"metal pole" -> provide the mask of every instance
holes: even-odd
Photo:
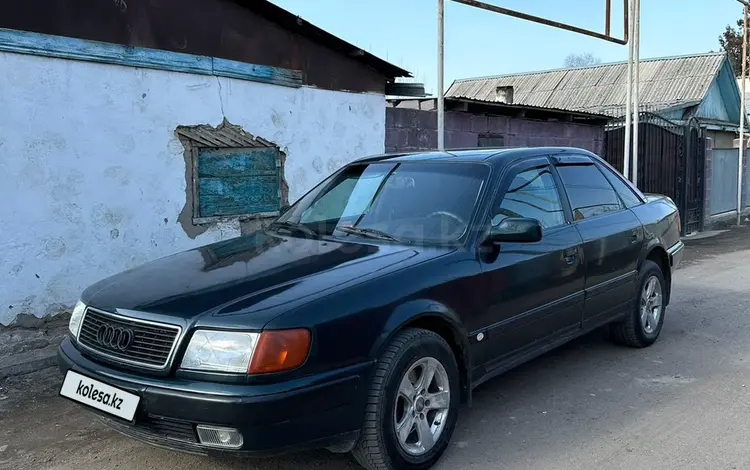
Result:
[[[745,125],[745,103],[746,81],[747,58],[748,24],[748,5],[745,4],[744,9],[743,32],[742,54],[741,77],[740,115],[740,125],[739,138],[740,142],[738,154],[738,169],[737,192],[737,226],[741,225],[742,201],[743,164],[745,149],[745,137],[744,133]]]
[[[444,130],[444,120],[445,116],[444,103],[444,0],[438,0],[438,79],[438,88],[437,105],[438,133],[437,137],[438,143],[438,151],[445,151]]]
[[[633,13],[634,3],[631,2],[630,7],[630,20],[627,25],[626,34],[630,38],[628,42],[627,84],[626,109],[625,135],[624,150],[624,163],[623,174],[625,178],[630,179],[630,162],[631,148],[632,116],[632,99],[633,77],[633,54],[634,50],[633,46],[634,26],[634,11]]]
[[[639,112],[640,108],[639,97],[639,64],[640,60],[639,53],[640,19],[640,0],[634,0],[635,5],[634,32],[634,60],[633,65],[634,69],[633,110],[634,114],[633,123],[633,148],[632,179],[633,185],[637,187],[638,183],[639,133]]]
[[[611,0],[606,0],[605,7],[605,34],[606,36],[610,36],[611,26]]]
[[[571,25],[524,13],[493,5],[477,0],[453,0],[454,2],[506,15],[570,31],[622,45],[627,43],[627,37],[620,39],[593,31]]]

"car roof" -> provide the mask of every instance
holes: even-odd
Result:
[[[412,162],[416,161],[423,162],[484,162],[501,166],[515,160],[542,155],[577,154],[592,155],[589,151],[577,148],[565,147],[501,147],[499,148],[463,149],[443,151],[424,151],[386,154],[366,157],[356,161],[356,163],[397,162]]]

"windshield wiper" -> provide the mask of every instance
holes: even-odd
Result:
[[[377,239],[400,242],[403,242],[395,237],[385,232],[376,229],[366,228],[361,228],[349,226],[340,226],[335,229],[351,234],[358,235],[370,238]]]
[[[270,226],[270,228],[281,228],[289,230],[291,232],[299,232],[303,233],[307,235],[315,236],[319,236],[319,234],[305,225],[300,223],[289,221],[285,221],[281,222],[273,222]]]

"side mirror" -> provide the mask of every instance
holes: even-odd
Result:
[[[279,215],[283,215],[285,213],[289,210],[291,206],[289,205],[282,205],[279,210]]]
[[[527,218],[520,218],[508,217],[495,226],[492,226],[490,231],[489,240],[495,243],[506,242],[536,242],[542,240],[542,228],[540,223],[537,219]]]

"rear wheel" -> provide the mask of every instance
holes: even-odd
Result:
[[[352,454],[361,465],[370,470],[407,470],[429,468],[436,463],[447,447],[456,423],[459,400],[459,374],[455,358],[450,347],[442,337],[430,331],[419,329],[407,329],[400,333],[392,340],[379,360],[369,392],[365,419],[360,439]]]
[[[641,348],[649,346],[655,342],[661,331],[664,319],[667,285],[660,267],[651,260],[645,260],[639,274],[639,287],[634,307],[632,311],[625,320],[611,326],[611,336],[616,343],[631,347]]]

